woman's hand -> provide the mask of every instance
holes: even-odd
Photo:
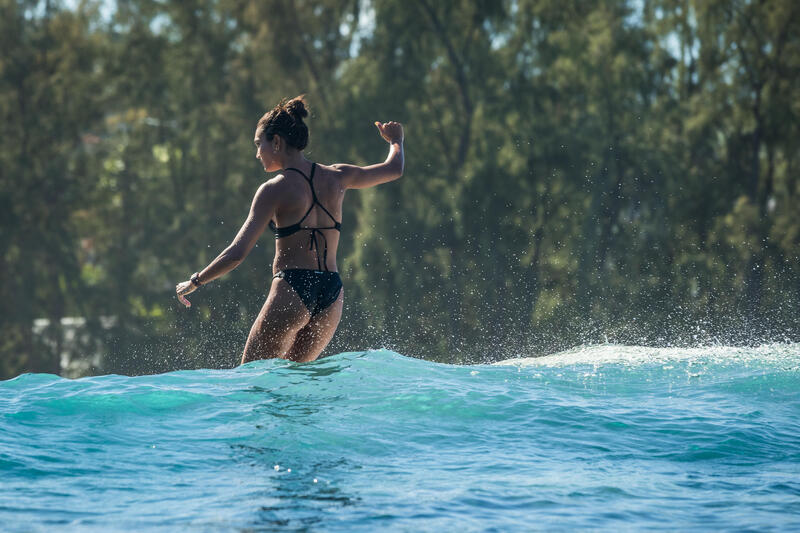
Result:
[[[191,280],[187,280],[176,285],[176,291],[178,300],[187,307],[191,307],[191,304],[188,299],[185,298],[185,296],[195,291],[197,287]]]
[[[383,138],[389,143],[402,143],[404,139],[404,132],[402,124],[392,121],[385,123],[383,123],[376,121],[375,124]]]

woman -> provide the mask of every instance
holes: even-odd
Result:
[[[183,297],[230,271],[243,262],[268,224],[275,235],[276,246],[271,287],[267,298],[249,333],[241,362],[278,357],[299,361],[314,361],[333,337],[342,313],[343,292],[336,261],[341,225],[343,199],[346,190],[370,187],[400,178],[404,169],[403,126],[397,122],[375,123],[381,135],[390,145],[388,157],[383,163],[362,167],[346,164],[322,165],[309,161],[303,154],[309,135],[304,119],[308,114],[303,97],[280,103],[259,120],[255,134],[256,155],[267,172],[281,172],[260,186],[254,197],[247,219],[230,245],[204,269],[176,286],[177,297],[188,307],[190,303]]]

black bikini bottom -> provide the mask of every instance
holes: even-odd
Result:
[[[321,312],[336,301],[342,288],[342,282],[338,272],[323,271],[308,269],[287,269],[278,272],[272,277],[284,279],[299,296],[309,311],[312,317]]]

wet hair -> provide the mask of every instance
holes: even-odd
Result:
[[[302,150],[307,146],[309,137],[309,129],[302,119],[309,115],[304,99],[304,94],[288,100],[284,99],[276,106],[262,116],[257,125],[256,136],[260,138],[263,133],[270,142],[276,134],[281,136],[289,146]]]

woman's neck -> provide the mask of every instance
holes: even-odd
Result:
[[[296,151],[291,154],[287,154],[286,158],[282,161],[282,169],[291,168],[300,168],[305,166],[311,163],[304,156],[302,152]]]

